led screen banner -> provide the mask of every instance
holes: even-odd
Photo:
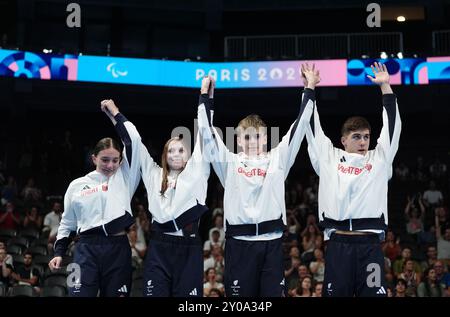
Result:
[[[302,83],[300,72],[300,66],[304,61],[227,62],[221,63],[192,62],[111,57],[76,55],[60,55],[8,50],[0,50],[0,76],[30,78],[48,80],[58,80],[160,86],[194,88],[198,88],[204,75],[213,75],[217,80],[217,88],[254,88],[277,87],[300,87]],[[375,60],[387,64],[392,84],[397,85],[429,84],[438,83],[450,83],[450,57],[431,57],[429,58],[381,59],[362,59],[308,60],[320,70],[321,82],[318,86],[339,86],[372,85],[366,75],[373,75],[370,66]]]

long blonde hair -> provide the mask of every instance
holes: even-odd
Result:
[[[167,155],[170,143],[173,141],[177,141],[181,142],[186,150],[187,150],[187,148],[184,143],[183,140],[182,136],[178,136],[180,137],[174,137],[170,139],[166,142],[164,146],[163,151],[161,158],[161,163],[163,171],[162,181],[161,185],[160,194],[163,196],[168,187],[168,175],[170,171],[170,169],[167,162]]]

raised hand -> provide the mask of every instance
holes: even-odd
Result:
[[[372,82],[378,85],[387,84],[389,84],[390,77],[387,68],[385,64],[374,62],[374,64],[370,66],[372,70],[375,76],[375,77],[368,75],[367,76]]]
[[[114,116],[118,113],[119,113],[119,110],[112,99],[109,99],[101,101],[101,110],[105,112],[106,114]]]
[[[201,89],[201,94],[208,94],[210,89],[211,83],[211,77],[207,75],[208,76],[204,76],[203,80],[202,78]]]
[[[307,88],[314,89],[315,87],[320,81],[321,80],[319,70],[315,69],[315,64],[309,65],[309,63],[305,63],[301,65],[301,69],[302,77],[304,84],[305,88]]]

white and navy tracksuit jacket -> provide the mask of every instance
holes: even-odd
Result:
[[[229,151],[215,128],[207,126],[207,110],[205,104],[199,106],[198,112],[200,133],[205,141],[205,153],[210,161],[224,188],[224,214],[226,235],[243,240],[273,240],[281,237],[286,222],[285,193],[284,183],[290,169],[294,162],[304,136],[313,108],[313,102],[310,98],[311,91],[305,90],[302,103],[298,117],[280,143],[268,153],[261,155],[256,159],[250,159],[243,153],[235,154]],[[244,227],[238,225],[250,225],[251,227]]]
[[[117,123],[115,127],[125,145],[121,164],[117,171],[109,178],[96,171],[90,173],[71,182],[64,197],[64,209],[55,244],[55,256],[63,256],[70,242],[69,237],[72,233],[100,232],[107,236],[114,234],[129,228],[134,222],[130,202],[140,180],[140,167],[139,154],[141,139],[134,125],[120,113],[115,116]]]
[[[152,215],[152,229],[181,236],[183,227],[199,220],[201,216],[207,209],[205,202],[207,194],[207,184],[210,172],[210,163],[203,159],[202,148],[199,135],[197,135],[193,153],[182,172],[177,176],[175,188],[170,186],[162,196],[160,192],[163,175],[163,170],[152,158],[142,143],[139,149],[139,153],[141,162],[142,178],[146,188],[148,196],[148,202],[149,210]]]
[[[318,197],[319,223],[325,230],[325,240],[329,239],[332,232],[336,230],[355,231],[365,231],[381,233],[387,228],[388,218],[387,201],[388,181],[392,175],[392,163],[398,148],[401,128],[401,122],[395,94],[383,94],[383,110],[382,114],[383,124],[375,149],[368,151],[366,155],[354,153],[348,153],[343,150],[334,147],[332,143],[325,135],[320,124],[319,115],[315,106],[313,118],[307,130],[308,150],[312,165],[320,179]],[[380,235],[381,239],[385,235]]]

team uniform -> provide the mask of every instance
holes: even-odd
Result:
[[[225,190],[224,195],[224,224],[226,236],[225,257],[225,271],[224,276],[226,296],[251,296],[274,297],[285,296],[282,245],[282,233],[286,226],[285,194],[284,183],[290,169],[294,162],[312,113],[313,105],[311,98],[311,91],[307,89],[304,94],[298,117],[278,146],[254,159],[248,157],[243,153],[236,154],[229,152],[216,130],[211,126],[205,125],[209,111],[207,104],[200,105],[198,114],[200,132],[205,143],[205,153],[208,157]]]
[[[198,231],[198,225],[201,217],[208,209],[205,205],[207,190],[207,183],[210,172],[210,164],[203,159],[199,135],[196,141],[193,153],[182,172],[174,179],[169,178],[168,187],[164,194],[160,193],[163,175],[163,169],[154,162],[144,145],[141,145],[140,152],[142,163],[142,178],[147,191],[149,208],[152,216],[151,234],[144,267],[144,277],[143,294],[147,297],[203,297],[203,253],[201,240]],[[213,103],[207,97],[204,102]]]
[[[392,175],[392,163],[398,148],[399,139],[401,128],[401,122],[395,94],[383,94],[383,126],[375,148],[364,155],[346,152],[333,146],[332,142],[326,137],[321,127],[318,113],[316,107],[310,125],[307,130],[308,150],[312,165],[319,178],[319,224],[324,230],[324,239],[329,240],[326,251],[325,260],[326,265],[323,292],[323,296],[386,296],[386,286],[384,278],[384,258],[381,248],[380,241],[384,240],[384,232],[387,228],[388,219],[387,202],[388,181]],[[367,233],[363,235],[336,234],[337,230],[344,231],[358,231]]]
[[[85,176],[72,181],[67,190],[64,200],[64,209],[55,244],[55,256],[64,256],[72,236],[76,233],[80,236],[75,248],[74,260],[80,267],[81,276],[75,276],[69,291],[71,296],[96,296],[100,289],[100,296],[129,296],[132,270],[131,253],[127,235],[123,234],[134,222],[131,209],[130,202],[140,180],[140,168],[138,152],[141,142],[140,137],[134,125],[119,113],[114,117],[117,122],[116,129],[124,144],[123,159],[120,166],[114,174],[108,178],[95,170]]]

